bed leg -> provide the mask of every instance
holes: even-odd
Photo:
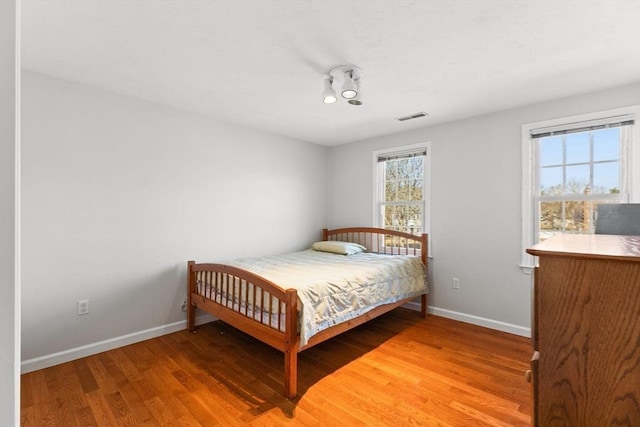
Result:
[[[192,293],[195,292],[195,274],[192,270],[192,266],[196,263],[193,261],[188,261],[187,268],[187,328],[189,332],[195,332],[195,318],[196,308],[192,301]]]
[[[298,354],[300,346],[300,338],[297,329],[298,314],[297,307],[298,297],[296,289],[287,289],[284,300],[286,313],[285,328],[284,357],[284,394],[287,399],[293,399],[297,394],[297,368]]]
[[[288,399],[292,399],[296,397],[297,393],[297,363],[298,353],[297,348],[293,347],[294,348],[287,349],[284,353],[284,359],[285,367],[284,365],[285,397]]]
[[[428,301],[428,297],[427,294],[423,294],[421,297],[421,316],[422,318],[426,318],[427,314]]]
[[[191,332],[195,332],[195,319],[196,307],[194,306],[189,302],[188,301],[187,314],[187,323],[188,331]]]

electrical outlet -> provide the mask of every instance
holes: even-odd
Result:
[[[182,311],[185,312],[187,311],[187,298],[185,298],[182,303],[181,308]]]
[[[453,277],[452,280],[452,288],[455,289],[459,289],[460,287],[460,282],[459,278],[455,277]]]
[[[89,300],[79,300],[77,303],[77,313],[78,315],[82,315],[89,314]]]

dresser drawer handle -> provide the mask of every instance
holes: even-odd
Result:
[[[531,383],[532,379],[532,372],[531,370],[527,370],[525,373],[525,378],[528,383]]]

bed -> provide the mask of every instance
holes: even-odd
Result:
[[[321,241],[317,242],[308,250],[272,257],[238,260],[222,264],[188,262],[188,329],[195,332],[195,315],[198,308],[284,353],[284,396],[293,399],[297,394],[297,357],[298,353],[417,298],[421,301],[420,316],[426,317],[428,287],[426,279],[427,259],[427,234],[416,235],[390,230],[366,227],[324,230]]]

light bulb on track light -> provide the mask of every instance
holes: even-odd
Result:
[[[333,80],[332,76],[325,76],[324,83],[323,99],[323,103],[328,104],[335,103],[337,100],[337,96],[332,86]]]
[[[341,93],[342,97],[346,99],[351,99],[357,97],[357,89],[354,82],[353,77],[353,72],[354,71],[350,70],[344,73],[344,82]]]

